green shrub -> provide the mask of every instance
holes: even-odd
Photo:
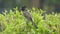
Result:
[[[29,10],[31,15],[32,15],[33,18],[35,23],[37,24],[38,28],[39,29],[35,29],[33,25],[29,22],[29,25],[26,24],[26,20],[24,16],[23,15],[22,16],[23,12],[18,10],[18,8],[14,8],[14,11],[10,10],[11,11],[7,14],[6,15],[7,11],[5,10],[6,11],[2,14],[0,14],[0,34],[59,34],[60,32],[60,14],[52,14],[54,13],[47,15],[46,13],[46,19],[44,21],[43,18],[45,16],[41,16],[45,11],[38,9],[33,8],[30,10]]]

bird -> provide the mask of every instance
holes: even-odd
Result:
[[[34,20],[31,15],[28,11],[26,6],[23,6],[21,9],[25,18],[29,21],[31,21],[33,26],[37,29],[38,29],[37,25],[35,24]]]

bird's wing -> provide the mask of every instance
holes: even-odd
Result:
[[[31,21],[33,21],[32,17],[28,11],[24,11],[23,13],[24,13],[25,18]]]

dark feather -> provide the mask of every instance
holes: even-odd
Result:
[[[30,21],[31,21],[34,26],[34,27],[38,28],[36,24],[35,24],[33,19],[30,13],[27,11],[26,6],[23,6],[21,10],[23,11],[23,14],[26,19]]]

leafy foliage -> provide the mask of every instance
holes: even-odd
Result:
[[[47,15],[49,14],[44,15],[46,16],[46,19],[44,21],[43,18],[44,16],[41,15],[46,11],[40,10],[42,9],[37,9],[33,8],[30,10],[29,11],[34,20],[35,24],[36,23],[38,27],[38,29],[35,29],[33,25],[32,25],[30,21],[29,20],[29,25],[26,24],[27,20],[25,18],[22,14],[23,14],[23,12],[18,10],[18,8],[14,8],[14,11],[10,10],[11,11],[7,14],[6,15],[7,11],[5,10],[6,11],[2,14],[0,14],[0,34],[59,34],[60,32],[59,33],[60,29],[60,14],[54,14],[54,13]]]

